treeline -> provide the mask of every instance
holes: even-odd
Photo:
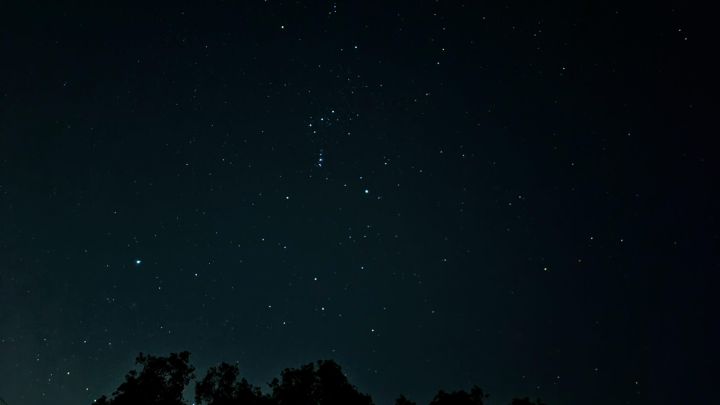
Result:
[[[202,379],[195,383],[195,405],[374,405],[371,397],[358,391],[348,380],[337,363],[329,360],[307,364],[298,368],[289,368],[282,371],[280,377],[269,382],[269,393],[241,378],[237,366],[225,363],[210,368]],[[181,352],[162,357],[140,354],[136,360],[139,369],[128,372],[124,380],[110,397],[104,396],[94,401],[94,405],[187,405],[183,398],[184,391],[195,377],[194,368],[189,362],[190,352]],[[467,391],[438,392],[429,405],[484,405],[488,395],[476,386]],[[534,402],[527,398],[515,398],[510,405],[546,405],[539,400]],[[401,396],[396,400],[395,405],[416,405],[413,401]]]

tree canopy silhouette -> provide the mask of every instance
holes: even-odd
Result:
[[[358,391],[349,381],[339,365],[330,359],[304,365],[298,368],[288,368],[282,371],[280,377],[268,383],[268,393],[241,377],[238,366],[225,363],[210,368],[202,379],[195,384],[195,404],[200,405],[374,405],[371,397]],[[103,396],[94,402],[95,405],[187,405],[183,398],[184,390],[194,377],[194,369],[190,364],[188,351],[163,357],[140,354],[135,361],[141,370],[132,370],[125,376],[125,380],[115,391],[110,398]],[[451,392],[439,391],[428,405],[484,405],[488,395],[475,385],[469,392],[463,390]],[[529,398],[515,398],[510,405],[546,405],[539,400],[533,403]],[[416,405],[402,395],[395,401],[395,405]]]
[[[117,389],[109,400],[105,395],[94,403],[102,405],[183,405],[183,391],[193,377],[194,368],[189,364],[189,352],[182,352],[178,354],[174,353],[167,357],[146,356],[140,353],[135,362],[143,368],[140,372],[133,370],[126,375],[125,380]]]
[[[256,387],[249,383],[243,378],[238,381],[239,374],[239,370],[237,366],[223,363],[218,366],[210,368],[203,380],[197,383],[195,389],[195,400],[197,404],[218,405],[231,405],[235,404],[252,405],[268,405],[273,404],[272,399],[261,391],[259,387]]]
[[[303,405],[307,404],[328,405],[336,404],[353,405],[372,405],[372,401],[369,395],[363,394],[350,384],[338,364],[333,361],[318,361],[317,364],[308,364],[296,369],[286,369],[282,371],[280,380],[274,379],[270,384],[274,403],[280,405]]]
[[[436,394],[435,398],[431,401],[430,405],[482,405],[484,404],[483,400],[489,396],[483,392],[483,390],[476,386],[474,386],[469,393],[465,391],[457,391],[449,393],[441,390]]]

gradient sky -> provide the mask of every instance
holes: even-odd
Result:
[[[515,395],[539,396],[551,405],[679,403],[703,398],[710,388],[708,347],[718,329],[707,308],[718,277],[717,188],[711,175],[717,167],[717,152],[709,138],[717,124],[710,120],[708,26],[693,20],[702,10],[662,3],[630,7],[622,1],[531,2],[293,2],[253,0],[137,7],[60,2],[2,6],[0,25],[0,394],[10,405],[85,404],[117,387],[139,351],[160,355],[187,349],[199,370],[222,361],[237,362],[248,380],[261,385],[282,369],[323,358],[337,359],[353,383],[384,405],[401,393],[426,403],[435,391],[481,385],[498,405]]]

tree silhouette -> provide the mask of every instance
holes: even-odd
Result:
[[[133,370],[126,375],[125,380],[118,388],[110,399],[104,396],[98,399],[95,403],[102,405],[185,405],[182,397],[184,389],[193,377],[194,368],[189,365],[189,352],[182,352],[178,354],[174,353],[167,357],[146,356],[141,353],[136,359],[136,363],[142,367],[140,372]]]
[[[239,370],[237,366],[222,363],[219,366],[210,368],[202,381],[196,384],[195,391],[196,389],[195,398],[197,404],[220,405],[269,405],[273,403],[271,398],[263,393],[260,389],[247,382],[247,380],[243,378],[238,382]]]
[[[209,369],[203,379],[195,384],[195,404],[200,405],[373,405],[371,397],[358,391],[349,381],[338,364],[331,360],[307,364],[297,368],[288,368],[282,371],[279,379],[275,378],[268,384],[271,391],[267,394],[241,377],[237,366],[224,363]],[[141,353],[136,360],[136,364],[141,367],[140,371],[132,370],[125,376],[125,380],[110,397],[103,396],[95,401],[93,405],[186,405],[183,399],[183,391],[194,376],[194,369],[189,363],[189,352],[182,352],[164,357],[146,356]],[[463,390],[451,392],[439,391],[428,405],[483,405],[488,396],[482,389],[474,385],[469,392]],[[528,398],[515,398],[510,405],[546,405],[538,399],[535,403]],[[417,405],[402,395],[395,400],[395,405]]]
[[[312,363],[303,366],[297,369],[286,369],[282,371],[280,380],[274,379],[270,384],[272,391],[272,398],[277,405],[332,405],[336,404],[351,405],[373,405],[370,396],[361,393],[349,383],[338,364],[331,361],[318,361],[316,365]]]
[[[474,386],[469,393],[463,390],[449,393],[441,390],[436,394],[435,398],[431,401],[430,405],[482,405],[484,404],[483,400],[489,396],[483,392],[483,390],[476,386]]]

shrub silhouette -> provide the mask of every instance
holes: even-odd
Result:
[[[200,405],[373,405],[371,397],[358,391],[349,381],[338,364],[330,359],[304,365],[298,368],[288,368],[282,371],[279,379],[275,378],[268,384],[269,392],[264,392],[241,377],[237,366],[224,363],[209,369],[203,379],[195,384],[195,404]],[[189,363],[189,352],[183,352],[165,357],[147,356],[141,353],[135,362],[142,369],[129,371],[123,383],[117,388],[110,398],[103,396],[94,401],[94,405],[187,405],[183,398],[183,392],[194,377],[194,369]],[[428,405],[484,405],[488,395],[475,385],[470,391],[438,392]],[[510,405],[546,405],[539,400],[533,402],[528,398],[515,398]],[[402,395],[395,400],[395,405],[417,405]]]

